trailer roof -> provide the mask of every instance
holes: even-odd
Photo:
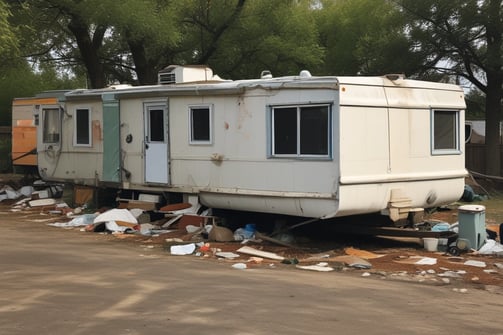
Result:
[[[462,91],[458,85],[405,79],[399,75],[375,76],[312,76],[300,75],[296,76],[240,80],[216,80],[160,85],[131,86],[127,85],[116,85],[101,89],[79,89],[71,91],[65,94],[66,100],[79,100],[83,98],[89,99],[94,96],[97,98],[103,95],[113,94],[117,97],[158,96],[193,95],[216,95],[239,94],[247,90],[258,89],[272,90],[283,89],[337,89],[342,85],[374,86],[381,87],[398,87],[419,88],[455,91]]]

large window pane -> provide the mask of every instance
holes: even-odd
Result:
[[[297,108],[274,108],[274,154],[297,154]]]
[[[330,139],[330,107],[327,105],[313,105],[311,106],[277,107],[272,108],[272,155],[317,156],[329,157]]]
[[[457,112],[453,111],[434,111],[434,125],[433,142],[433,146],[434,150],[458,150],[458,142],[457,138],[458,134],[457,127]]]
[[[325,106],[318,106],[316,107],[303,107],[300,111],[300,154],[305,155],[328,155],[328,108]]]
[[[211,142],[211,122],[210,109],[207,107],[199,107],[195,108],[191,108],[190,112],[191,122],[191,141],[198,142]]]

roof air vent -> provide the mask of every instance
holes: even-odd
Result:
[[[311,73],[307,70],[302,70],[299,75],[302,78],[310,78],[312,77]]]
[[[263,79],[269,79],[273,78],[272,73],[268,70],[263,70],[261,73],[260,78]]]

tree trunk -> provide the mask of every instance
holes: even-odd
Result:
[[[486,166],[485,174],[496,176],[501,176],[500,138],[501,104],[501,88],[502,82],[501,78],[494,78],[493,83],[491,83],[488,77],[488,89],[486,93],[486,132],[485,136]],[[499,85],[495,82],[499,82]]]
[[[486,74],[487,80],[486,103],[486,137],[485,141],[486,149],[486,174],[497,176],[501,176],[501,162],[500,147],[501,137],[500,130],[503,75],[503,63],[502,36],[503,30],[502,25],[501,0],[491,0],[488,2],[489,8],[489,14],[486,29],[487,53],[487,67]]]
[[[72,14],[72,18],[68,26],[68,27],[75,37],[82,59],[87,71],[90,88],[102,88],[106,86],[106,82],[104,72],[104,67],[99,55],[99,49],[101,46],[102,37],[101,36],[91,39],[88,32],[90,28],[77,16]],[[100,32],[100,29],[96,29],[96,32]]]
[[[127,36],[127,41],[134,63],[135,67],[135,71],[137,75],[139,84],[142,85],[149,85],[157,83],[157,73],[154,68],[150,63],[147,57],[143,41],[138,41],[134,40]]]

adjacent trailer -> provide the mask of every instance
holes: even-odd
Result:
[[[36,171],[37,167],[37,125],[38,119],[34,117],[40,109],[59,109],[58,97],[63,96],[66,91],[48,91],[39,94],[33,97],[18,98],[14,98],[12,102],[12,163],[15,170],[28,170],[32,169]]]
[[[298,76],[232,81],[226,81],[212,75],[209,69],[171,66],[159,75],[160,84],[151,86],[119,86],[97,90],[76,90],[65,94],[64,108],[56,111],[41,109],[37,115],[42,121],[38,127],[39,172],[44,179],[99,187],[104,186],[158,193],[171,192],[183,194],[209,207],[290,215],[323,219],[341,216],[380,212],[396,220],[406,217],[410,211],[443,205],[459,199],[464,190],[464,115],[465,105],[463,92],[457,85],[410,80],[398,75],[378,77],[316,77],[303,70]]]

